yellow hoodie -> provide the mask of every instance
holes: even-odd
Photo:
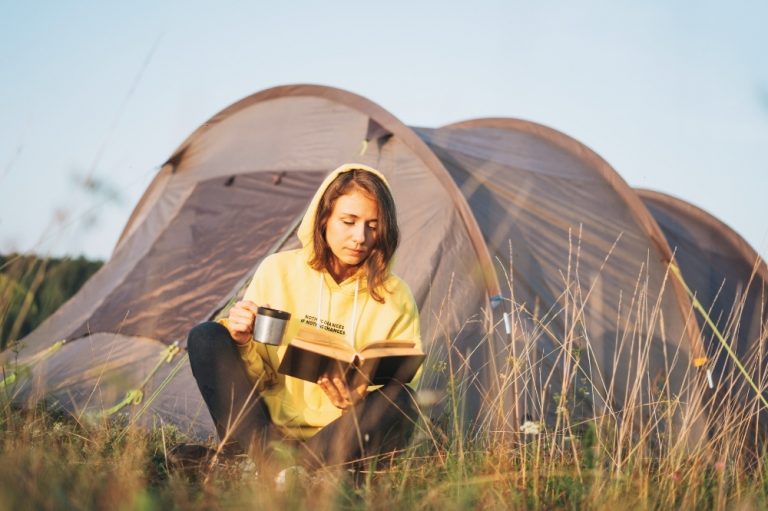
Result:
[[[322,328],[345,336],[358,350],[368,342],[386,339],[414,339],[421,348],[418,310],[410,290],[406,283],[391,273],[385,282],[384,304],[377,302],[368,293],[366,278],[361,272],[338,284],[327,271],[318,272],[307,265],[313,254],[313,229],[319,200],[328,186],[339,174],[355,169],[364,169],[386,180],[377,170],[358,164],[348,164],[334,170],[320,186],[310,204],[297,232],[302,245],[301,249],[277,253],[266,257],[257,270],[245,293],[244,299],[292,313],[282,344],[278,348],[251,341],[239,349],[249,376],[254,382],[259,382],[259,390],[269,410],[273,423],[291,437],[308,438],[341,415],[341,411],[333,405],[318,385],[277,373],[288,340],[292,339],[301,324],[318,325]]]

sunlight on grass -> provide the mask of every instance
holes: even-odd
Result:
[[[150,430],[132,426],[124,415],[85,424],[61,409],[47,409],[44,403],[29,411],[12,406],[13,381],[0,390],[0,509],[225,509],[229,507],[311,509],[476,509],[480,508],[649,509],[756,509],[768,507],[768,468],[764,459],[765,411],[758,395],[734,364],[724,363],[724,372],[716,374],[715,391],[708,388],[707,378],[680,351],[677,340],[666,338],[660,297],[648,294],[646,277],[641,269],[633,294],[623,297],[625,315],[615,318],[618,333],[611,367],[599,366],[589,338],[586,313],[595,282],[580,283],[576,266],[563,272],[563,290],[551,310],[531,310],[509,298],[506,317],[486,311],[480,315],[486,331],[476,344],[493,354],[493,365],[482,368],[485,378],[470,377],[469,358],[449,337],[432,340],[445,358],[427,360],[434,377],[443,382],[436,390],[420,393],[424,411],[411,446],[397,456],[356,466],[327,467],[300,484],[280,490],[268,468],[246,464],[242,458],[211,457],[217,446],[208,444],[198,457],[183,458],[179,449],[191,441],[173,425],[161,424]],[[763,348],[768,338],[764,329],[749,357],[740,361],[760,393],[765,393],[767,373]],[[480,396],[483,404],[471,425],[464,420],[464,408],[469,395]],[[649,349],[656,345],[664,347],[663,367],[653,367]],[[739,326],[732,323],[724,333],[726,342],[732,343]],[[7,294],[28,301],[26,295],[8,287]],[[713,360],[721,356],[722,346],[709,354]]]

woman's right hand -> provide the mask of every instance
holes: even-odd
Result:
[[[258,305],[251,301],[247,300],[241,300],[231,307],[229,312],[227,325],[230,335],[237,344],[243,345],[249,342],[253,331],[254,320],[258,309]]]

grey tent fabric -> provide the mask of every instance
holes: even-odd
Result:
[[[110,260],[74,297],[1,359],[5,367],[30,367],[30,375],[14,388],[16,401],[30,404],[44,398],[76,413],[97,414],[126,402],[128,390],[142,390],[143,400],[117,408],[135,422],[149,426],[171,422],[198,439],[215,433],[184,357],[186,332],[196,323],[224,315],[265,255],[296,246],[295,228],[318,182],[341,163],[358,162],[380,169],[389,179],[397,205],[402,240],[393,269],[410,285],[420,310],[424,343],[429,353],[421,386],[435,391],[445,405],[454,390],[461,400],[461,413],[474,427],[514,432],[525,419],[559,422],[566,406],[574,418],[610,414],[632,425],[660,411],[660,403],[677,403],[673,426],[700,421],[703,369],[712,366],[685,287],[667,272],[677,241],[665,219],[677,217],[653,203],[649,209],[605,161],[574,139],[535,123],[509,119],[474,120],[437,129],[410,128],[369,100],[338,89],[309,85],[275,87],[248,97],[219,112],[190,135],[162,167],[129,218]],[[741,319],[752,331],[764,321],[756,307],[765,301],[751,294]],[[692,268],[679,249],[679,266]],[[54,351],[49,347],[62,338],[68,343]],[[698,237],[699,250],[707,247],[706,238]]]
[[[667,279],[667,264],[672,258],[663,236],[627,185],[601,158],[579,143],[558,132],[530,122],[510,119],[486,119],[469,121],[434,130],[417,130],[445,165],[470,204],[492,253],[509,278],[508,311],[547,325],[548,335],[529,333],[525,342],[534,341],[537,363],[530,370],[542,381],[555,371],[555,381],[562,381],[566,351],[578,350],[581,359],[571,370],[578,374],[574,398],[582,416],[594,416],[629,405],[650,411],[663,392],[678,396],[685,391],[683,381],[693,370],[690,360],[705,356],[691,314],[691,306],[678,283]],[[559,403],[548,397],[560,391],[559,385],[549,389],[528,389],[514,393],[523,403],[519,415],[554,416]],[[648,372],[649,384],[633,385],[638,371]],[[504,360],[509,349],[500,342],[495,359]],[[647,361],[638,366],[636,354],[647,349]],[[679,398],[692,405],[696,414],[695,395]],[[572,337],[573,345],[564,350],[563,341]]]
[[[128,337],[103,333],[89,336],[81,342],[74,342],[65,346],[42,362],[31,367],[31,377],[22,381],[16,390],[16,398],[23,401],[33,400],[40,394],[47,395],[52,402],[56,402],[78,413],[83,413],[91,407],[99,409],[111,406],[122,397],[126,390],[136,386],[146,374],[165,346],[152,339],[140,337]]]
[[[151,249],[126,277],[123,283],[105,298],[86,323],[67,336],[77,338],[91,332],[119,331],[123,334],[151,336],[166,343],[183,340],[185,331],[198,321],[203,310],[213,311],[221,306],[221,297],[226,295],[292,225],[323,178],[323,173],[295,171],[285,175],[278,184],[275,180],[276,173],[265,172],[210,179],[197,183],[180,211],[153,244]],[[257,209],[256,204],[265,206]]]
[[[674,251],[686,283],[696,295],[721,333],[736,340],[735,347],[740,356],[748,356],[751,350],[765,335],[768,310],[765,306],[768,289],[768,269],[752,247],[730,228],[704,211],[675,197],[650,190],[636,190],[646,206],[657,221]],[[702,323],[707,345],[716,345],[706,324]]]
[[[740,374],[735,361],[716,336],[719,332],[760,389],[766,387],[765,366],[765,342],[768,338],[768,267],[749,244],[729,227],[706,212],[682,200],[663,193],[646,190],[635,190],[660,226],[675,253],[675,257],[685,281],[705,312],[697,315],[712,364],[714,387],[711,406],[717,410],[726,406],[743,408],[754,407],[752,415],[755,422],[761,422],[765,430],[765,413],[754,391]],[[711,320],[716,329],[711,328],[706,319]]]

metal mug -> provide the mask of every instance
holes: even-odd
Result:
[[[280,345],[284,334],[286,325],[291,316],[289,312],[279,310],[266,307],[258,307],[254,322],[252,338],[256,341],[264,344],[276,346]]]

